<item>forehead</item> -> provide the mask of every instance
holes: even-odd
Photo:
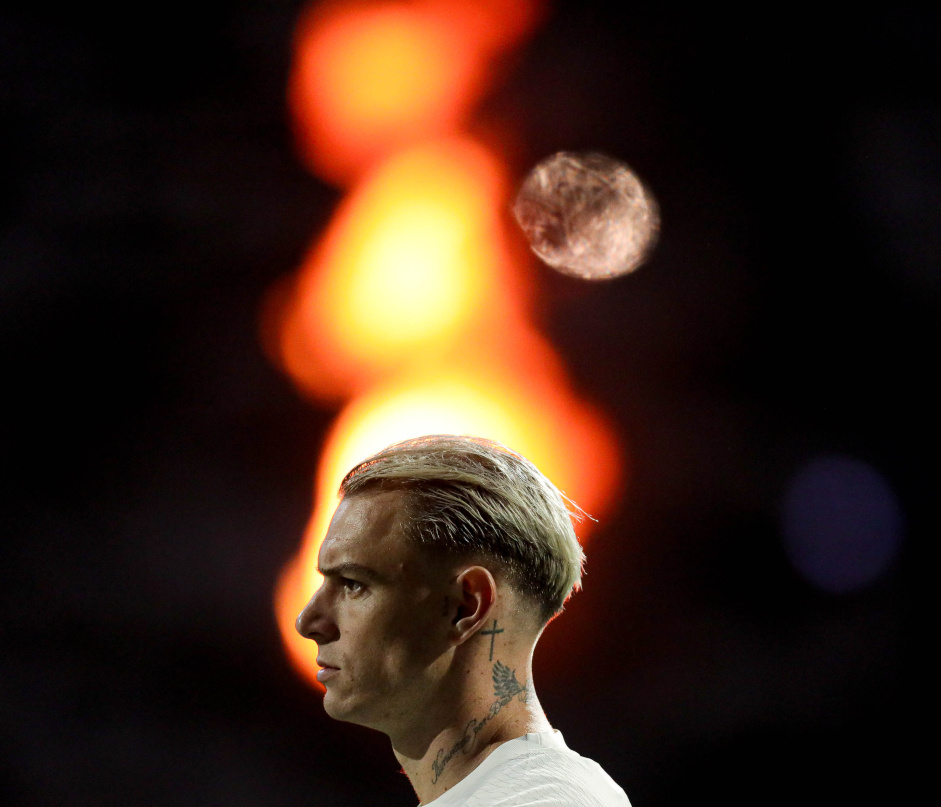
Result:
[[[344,497],[337,508],[320,550],[319,563],[323,569],[351,563],[367,566],[383,575],[395,575],[424,565],[424,553],[404,536],[403,521],[406,516],[406,493],[401,490],[365,491]]]

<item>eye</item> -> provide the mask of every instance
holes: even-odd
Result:
[[[348,593],[352,595],[357,595],[363,593],[365,590],[365,585],[359,581],[343,577],[345,578],[341,578],[341,584]]]

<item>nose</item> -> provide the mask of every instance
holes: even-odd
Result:
[[[302,610],[295,621],[295,629],[303,637],[312,640],[321,645],[338,638],[339,632],[335,622],[329,615],[324,593],[324,584],[313,595],[307,604]]]

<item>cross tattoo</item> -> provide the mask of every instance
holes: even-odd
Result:
[[[491,639],[491,643],[489,660],[493,661],[494,643],[496,634],[504,632],[505,629],[497,629],[497,620],[495,619],[492,629],[486,630],[479,632],[483,635],[490,635]]]

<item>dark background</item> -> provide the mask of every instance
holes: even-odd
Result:
[[[664,6],[612,10],[575,2],[560,4],[479,110],[479,123],[507,125],[519,134],[516,173],[559,148],[607,150],[634,165],[661,201],[663,236],[650,263],[630,277],[593,286],[540,270],[539,313],[585,397],[602,405],[625,439],[630,473],[623,499],[591,539],[586,589],[549,629],[537,657],[536,680],[544,707],[572,747],[597,760],[626,788],[636,807],[665,807],[707,798],[725,805],[907,801],[925,759],[914,738],[929,725],[929,696],[917,680],[927,588],[924,547],[931,528],[937,461],[930,433],[941,277],[940,22],[938,13],[882,6],[863,16],[773,5],[753,14]],[[305,403],[260,353],[257,316],[265,290],[292,270],[331,214],[339,193],[305,173],[293,151],[283,96],[298,2],[169,3],[144,8],[5,4],[0,16],[0,340],[3,368],[0,720],[0,802],[5,804],[302,805],[415,804],[383,736],[326,720],[318,698],[288,667],[274,623],[270,596],[278,571],[295,549],[310,509],[313,469],[326,427],[337,412]],[[811,587],[786,562],[779,531],[780,500],[789,478],[808,459],[827,452],[853,456],[879,470],[896,493],[906,524],[896,561],[872,585],[840,597]]]

